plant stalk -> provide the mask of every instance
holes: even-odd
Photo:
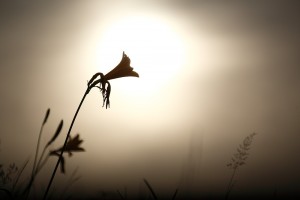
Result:
[[[44,195],[43,200],[46,200],[48,193],[54,178],[58,167],[63,155],[63,153],[65,150],[67,142],[71,132],[73,126],[78,113],[82,105],[85,98],[89,92],[90,91],[90,87],[88,87],[84,94],[78,107],[72,121],[66,137],[65,140],[62,150],[60,153],[60,154],[55,167],[50,180],[48,184],[47,189]]]
[[[45,119],[41,126],[39,134],[38,139],[36,150],[34,161],[33,168],[32,167],[32,172],[29,184],[28,185],[24,192],[26,193],[26,197],[25,199],[27,200],[34,180],[35,172],[37,161],[38,154],[39,150],[40,142],[41,137],[45,123]]]
[[[36,166],[37,159],[39,150],[40,142],[41,137],[44,125],[44,123],[43,123],[40,129],[38,140],[36,150],[34,162],[32,171],[32,175],[33,177]]]
[[[233,172],[228,185],[226,194],[225,199],[227,200],[229,197],[229,195],[231,191],[233,184],[233,179],[235,175],[237,168],[238,167],[236,167]]]

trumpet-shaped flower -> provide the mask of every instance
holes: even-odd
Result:
[[[135,77],[139,77],[139,74],[137,72],[133,71],[133,69],[130,65],[130,58],[123,52],[122,58],[120,62],[114,69],[107,73],[104,77],[104,79],[108,81],[109,80],[124,77],[131,76]]]
[[[95,74],[88,83],[88,87],[89,89],[88,91],[94,87],[98,87],[100,90],[102,94],[103,98],[103,106],[106,105],[106,109],[108,107],[110,103],[110,99],[109,99],[111,91],[111,86],[108,80],[124,77],[132,76],[135,77],[139,77],[139,75],[137,72],[133,71],[133,69],[130,65],[130,58],[123,52],[122,58],[119,64],[113,69],[105,75],[104,76],[101,72]],[[95,79],[100,75],[100,79],[96,80]]]

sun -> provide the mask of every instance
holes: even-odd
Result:
[[[100,71],[106,73],[119,62],[123,51],[131,58],[131,65],[140,76],[139,80],[132,81],[130,78],[126,79],[126,84],[132,84],[132,87],[127,88],[134,88],[134,90],[150,94],[156,91],[173,81],[179,73],[185,62],[185,49],[183,41],[178,32],[172,24],[162,18],[139,15],[137,16],[129,16],[114,20],[109,23],[101,35],[98,53],[101,57],[99,61]]]

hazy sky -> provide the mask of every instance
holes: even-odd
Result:
[[[161,193],[173,191],[188,176],[191,165],[195,165],[194,183],[199,190],[209,192],[216,191],[221,194],[225,191],[231,172],[226,166],[237,147],[247,135],[257,131],[246,166],[241,166],[234,191],[260,192],[271,195],[276,187],[281,194],[296,193],[300,186],[300,159],[299,155],[300,125],[299,64],[300,6],[297,1],[255,1],[229,1],[225,3],[220,1],[153,1],[149,2],[127,1],[122,3],[117,1],[53,1],[34,3],[12,1],[0,4],[0,83],[1,163],[15,162],[20,166],[28,156],[33,160],[39,128],[47,108],[51,108],[50,118],[45,128],[43,142],[48,142],[60,120],[64,119],[64,133],[65,135],[78,104],[86,88],[87,80],[98,71],[105,73],[119,63],[123,50],[127,53],[135,70],[140,74],[140,78],[124,78],[112,81],[111,109],[102,108],[102,96],[95,90],[89,94],[76,121],[72,134],[80,133],[86,152],[76,154],[65,162],[69,174],[78,166],[81,179],[74,187],[90,194],[103,190],[121,189],[127,185],[135,193],[145,176]],[[41,176],[47,181],[55,159],[49,162],[49,171],[45,170]],[[52,148],[61,146],[63,140],[61,136]],[[130,26],[132,21],[140,24]],[[193,155],[191,160],[188,155]]]

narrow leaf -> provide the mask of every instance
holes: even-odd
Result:
[[[29,162],[29,157],[22,166],[20,170],[18,170],[18,173],[15,180],[13,184],[12,190],[14,191],[15,188],[24,170]]]
[[[64,173],[65,173],[65,161],[63,156],[62,155],[60,162],[61,172]],[[53,156],[57,156],[59,160],[60,155],[59,152],[55,151],[50,151],[50,154],[48,155]]]
[[[178,187],[173,195],[172,200],[174,200],[176,198],[178,191]]]
[[[154,199],[158,199],[153,189],[148,181],[144,178],[144,181],[151,193],[154,198]]]
[[[52,138],[48,143],[47,146],[48,146],[55,141],[55,140],[58,136],[62,129],[63,125],[63,120],[61,120],[59,125],[55,133]]]
[[[43,125],[46,123],[50,113],[50,108],[48,108],[46,112],[45,117],[43,123]]]
[[[125,200],[125,199],[122,194],[121,194],[119,190],[117,190],[117,192],[121,199]]]

